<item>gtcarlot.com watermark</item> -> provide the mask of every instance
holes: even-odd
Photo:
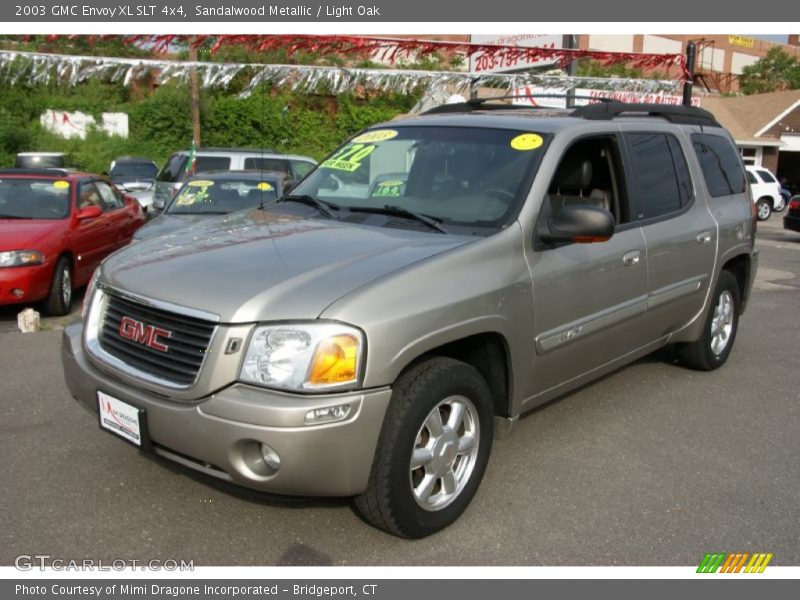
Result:
[[[16,556],[14,563],[15,568],[22,571],[41,570],[66,571],[108,571],[145,570],[177,572],[194,570],[193,560],[175,559],[154,559],[148,560],[126,559],[115,559],[109,560],[85,558],[81,559],[65,559],[55,558],[48,554],[23,554]]]

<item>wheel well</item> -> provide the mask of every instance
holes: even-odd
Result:
[[[466,363],[474,367],[486,381],[492,395],[495,416],[508,416],[509,412],[511,387],[510,382],[510,360],[506,340],[499,333],[482,333],[451,342],[431,350],[416,359],[409,367],[434,356],[446,356]]]
[[[750,261],[747,255],[742,254],[734,257],[726,262],[722,269],[731,272],[734,276],[739,287],[741,302],[741,312],[743,312],[745,304],[747,300],[746,295],[748,287],[748,282],[750,274]]]
[[[774,206],[774,200],[772,197],[768,196],[761,196],[757,201],[757,203],[761,201],[762,200],[767,200],[769,204],[772,209]]]

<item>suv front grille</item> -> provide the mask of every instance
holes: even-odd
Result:
[[[98,340],[103,350],[132,368],[180,386],[189,386],[194,382],[202,365],[215,328],[215,323],[150,306],[112,293],[108,297],[105,315]],[[168,331],[170,335],[163,334],[153,340],[151,334],[156,328]],[[121,328],[121,322],[127,316],[127,328]],[[125,329],[125,336],[120,330]]]

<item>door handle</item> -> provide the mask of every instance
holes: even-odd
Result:
[[[627,253],[623,256],[622,261],[625,266],[632,266],[638,264],[640,260],[640,251],[632,251]]]
[[[708,231],[704,231],[697,235],[696,239],[698,243],[707,244],[711,242],[712,238],[712,234]]]

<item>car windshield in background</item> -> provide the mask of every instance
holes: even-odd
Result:
[[[546,136],[537,133],[502,129],[422,126],[374,129],[353,138],[322,162],[317,170],[292,191],[291,196],[308,196],[354,213],[386,212],[385,224],[395,224],[398,218],[403,219],[401,212],[412,212],[435,221],[451,232],[484,235],[501,228],[515,217],[522,185],[531,180],[546,148]]]
[[[132,178],[145,179],[155,179],[158,171],[157,167],[153,164],[149,163],[125,163],[118,164],[110,171],[109,175],[114,179]]]
[[[196,179],[188,182],[175,197],[166,212],[170,214],[225,214],[239,210],[250,208],[274,201],[277,197],[276,181],[260,181],[256,179],[244,180],[230,180]]]
[[[0,180],[0,218],[29,219],[41,220],[52,219],[62,219],[68,217],[70,204],[70,183],[64,180],[42,179],[26,179],[9,178]]]

